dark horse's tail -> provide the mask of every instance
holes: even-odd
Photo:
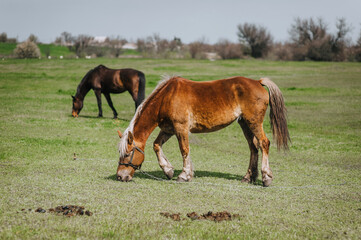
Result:
[[[288,145],[290,141],[289,131],[287,125],[287,118],[286,120],[287,115],[285,106],[283,96],[280,90],[276,84],[267,78],[261,78],[260,83],[264,86],[266,86],[269,90],[270,115],[270,121],[274,139],[276,139],[277,146],[278,150],[281,148],[288,151]]]
[[[145,98],[145,89],[146,81],[144,73],[138,71],[139,82],[138,87],[138,96],[136,102],[136,109],[142,103]]]

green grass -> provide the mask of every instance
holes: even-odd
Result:
[[[58,57],[62,56],[65,57],[68,55],[74,54],[73,52],[72,54],[66,46],[60,46],[52,44],[38,44],[38,46],[41,52],[41,55],[44,57],[48,54],[53,57]]]
[[[40,50],[40,52],[42,57],[46,57],[48,53],[51,57],[57,57],[57,58],[61,56],[65,57],[72,54],[67,47],[63,46],[59,46],[52,44],[43,44],[39,43],[41,44],[37,44]],[[13,55],[14,49],[16,48],[17,44],[18,43],[0,43],[0,56],[6,56]]]
[[[225,61],[128,59],[52,60],[6,60],[0,61],[0,239],[326,239],[359,239],[361,235],[361,159],[360,155],[361,143],[361,63],[283,62],[235,60]],[[278,153],[275,146],[271,145],[270,162],[275,178],[270,188],[261,188],[259,180],[255,186],[239,182],[245,173],[249,163],[249,150],[241,129],[236,123],[216,133],[190,135],[191,154],[196,176],[192,183],[179,184],[157,181],[139,173],[135,173],[134,182],[124,183],[116,181],[118,129],[125,130],[134,113],[134,103],[128,93],[113,96],[113,101],[119,114],[119,120],[111,119],[112,113],[103,97],[103,118],[98,120],[96,99],[91,91],[85,99],[84,107],[78,119],[71,118],[71,95],[75,93],[77,85],[88,70],[102,63],[111,68],[135,68],[145,72],[147,81],[146,94],[150,94],[162,74],[174,74],[199,81],[223,78],[238,75],[258,79],[265,76],[270,77],[283,91],[288,109],[289,127],[292,143],[289,153]],[[181,213],[182,219],[190,212],[225,211],[241,215],[239,219],[225,222],[195,221],[186,219],[176,222],[161,216],[159,212]],[[41,207],[46,209],[67,204],[83,205],[95,214],[90,217],[75,217],[69,218],[48,213],[35,213],[34,209]],[[145,150],[146,159],[142,169],[155,176],[165,178],[159,167],[151,145],[160,130],[156,129],[150,137]],[[164,145],[165,153],[179,174],[182,167],[181,157],[176,139],[172,139]],[[264,124],[266,132],[272,141],[267,117]],[[21,212],[22,208],[33,210],[27,213]],[[73,160],[73,153],[77,154],[78,160]]]
[[[4,56],[13,54],[14,49],[15,49],[17,44],[15,43],[6,43],[0,42],[0,56]]]

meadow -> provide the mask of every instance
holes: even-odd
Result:
[[[360,239],[361,231],[361,63],[302,62],[282,62],[247,60],[210,61],[206,60],[100,59],[0,60],[0,239],[327,239]],[[176,184],[175,179],[183,167],[177,141],[174,137],[164,145],[164,151],[176,170],[172,181],[159,181],[138,171],[129,183],[116,181],[118,130],[124,131],[134,114],[134,103],[128,93],[112,95],[114,105],[119,114],[118,119],[112,119],[112,113],[103,96],[103,118],[97,118],[98,111],[94,93],[90,91],[85,99],[84,108],[76,120],[71,115],[71,95],[74,95],[78,84],[87,71],[101,63],[111,68],[134,68],[144,72],[147,80],[146,95],[150,94],[163,74],[178,75],[198,81],[218,79],[238,75],[256,79],[269,76],[283,91],[288,112],[288,124],[292,143],[289,152],[278,152],[272,140],[267,113],[264,124],[267,136],[271,139],[270,164],[275,179],[270,187],[264,188],[259,178],[255,184],[240,183],[249,165],[249,148],[240,126],[236,123],[217,132],[205,134],[191,134],[190,139],[191,155],[195,170],[195,177],[191,183]],[[152,144],[159,131],[157,127],[148,140],[142,169],[153,176],[165,179],[152,148]],[[93,212],[92,216],[66,217],[47,212],[42,214],[34,211],[40,207],[46,209],[69,204],[83,206]],[[199,213],[226,211],[240,216],[230,221],[191,220],[185,216],[192,211]],[[174,221],[161,215],[161,212],[180,213],[181,221]]]

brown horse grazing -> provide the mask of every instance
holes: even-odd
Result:
[[[134,69],[110,69],[102,65],[99,65],[87,73],[83,78],[77,88],[77,92],[75,96],[72,96],[73,100],[72,116],[77,118],[83,106],[83,101],[87,93],[92,89],[95,93],[97,100],[99,112],[98,117],[102,117],[101,93],[103,93],[109,105],[113,112],[114,118],[117,118],[117,113],[113,105],[110,95],[110,93],[121,93],[125,91],[129,92],[135,102],[135,107],[137,108],[145,98],[145,77],[143,73]]]
[[[117,171],[117,179],[121,181],[130,181],[135,171],[140,168],[144,160],[144,150],[147,139],[154,129],[159,126],[161,130],[153,145],[160,167],[169,179],[173,178],[174,168],[162,152],[162,146],[172,135],[176,135],[183,159],[183,169],[176,181],[190,181],[194,174],[189,152],[189,133],[199,133],[216,131],[229,125],[236,120],[241,127],[248,142],[251,153],[249,166],[246,174],[242,180],[244,182],[254,182],[257,178],[258,149],[262,150],[262,180],[264,186],[269,186],[273,178],[268,159],[270,141],[266,137],[263,128],[263,122],[267,107],[270,102],[270,116],[271,126],[278,148],[288,149],[289,136],[286,118],[286,111],[281,91],[270,79],[264,78],[258,81],[242,77],[236,77],[220,80],[201,82],[195,82],[179,77],[174,77],[160,83],[152,93],[137,110],[129,126],[125,131],[123,135],[118,131],[120,138],[119,149],[120,156]],[[267,91],[263,86],[268,86],[269,94]]]

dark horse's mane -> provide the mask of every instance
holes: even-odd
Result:
[[[99,71],[100,68],[104,68],[109,69],[103,65],[98,65],[98,66],[88,71],[79,84],[77,88],[77,94],[78,94],[84,85],[85,84],[87,83],[88,79],[91,75],[93,73],[97,71]]]

